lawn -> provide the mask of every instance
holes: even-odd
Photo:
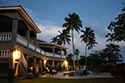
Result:
[[[95,78],[91,79],[93,78],[89,79],[63,79],[49,78],[35,78],[31,79],[27,79],[18,81],[15,83],[120,83],[120,79],[116,79],[106,78]]]

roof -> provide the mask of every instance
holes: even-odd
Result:
[[[15,10],[19,12],[22,16],[23,18],[24,16],[24,18],[30,25],[31,26],[32,26],[34,30],[38,33],[42,33],[41,32],[40,30],[31,18],[21,5],[17,5],[19,6],[4,6],[0,7],[0,10]]]
[[[49,45],[58,47],[64,49],[69,49],[65,47],[57,44],[53,44],[49,42],[37,39],[38,43],[44,45]]]

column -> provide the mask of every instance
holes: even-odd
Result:
[[[27,75],[28,78],[28,55],[26,55],[26,57],[27,67],[26,71]]]
[[[55,67],[55,62],[56,61],[52,60],[52,69],[56,68]]]
[[[26,39],[28,40],[27,45],[27,49],[29,47],[29,43],[30,39],[29,38],[30,34],[29,30],[27,31],[26,32]]]
[[[14,67],[15,69],[14,64],[15,64],[13,58],[13,49],[10,54],[12,55],[10,55],[9,64],[8,77],[8,82],[12,82],[13,83],[14,81],[14,71],[15,71]]]
[[[18,24],[18,20],[17,19],[13,19],[12,26],[12,39],[11,43],[12,47],[12,49],[16,41],[17,34]]]
[[[60,48],[60,54],[62,58],[62,48]]]
[[[53,57],[55,57],[55,47],[53,47]]]
[[[40,62],[42,62],[40,58],[38,62],[39,66],[39,73],[41,73],[42,69],[42,63]]]
[[[36,57],[33,57],[33,74],[36,74]]]

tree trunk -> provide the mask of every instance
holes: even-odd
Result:
[[[80,72],[81,68],[80,70],[80,65],[78,59],[78,54],[76,57],[79,70]]]
[[[72,28],[71,32],[72,36],[72,44],[73,56],[73,60],[74,72],[75,70],[75,52],[74,39],[74,32]]]
[[[87,44],[85,47],[85,65],[87,68]]]

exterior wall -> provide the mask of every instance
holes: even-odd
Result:
[[[35,32],[30,26],[25,20],[19,13],[15,11],[16,12],[0,12],[0,15],[8,16],[9,17],[15,19],[15,18],[19,20],[21,20],[25,22],[29,30],[33,30]],[[35,34],[36,34],[37,33],[35,33]]]

